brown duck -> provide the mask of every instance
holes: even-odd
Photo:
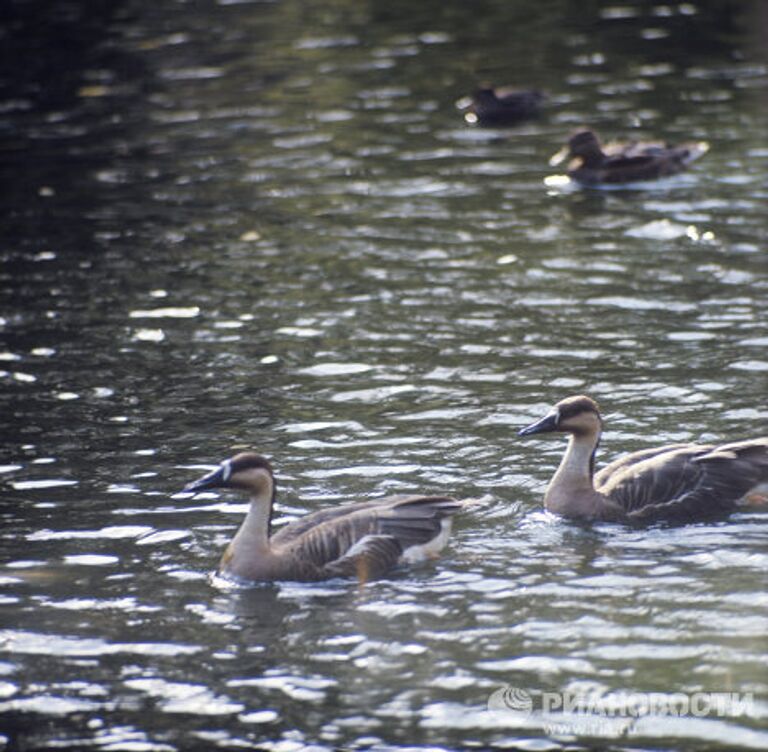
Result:
[[[335,507],[311,513],[271,533],[271,520],[275,495],[274,473],[270,464],[263,456],[247,451],[224,461],[216,469],[185,487],[185,493],[217,488],[236,489],[250,494],[250,507],[245,518],[221,559],[218,573],[231,578],[244,581],[312,581],[353,576],[362,581],[381,576],[400,562],[411,562],[436,556],[446,543],[451,530],[451,517],[463,507],[464,503],[453,498],[440,496],[399,496]]]
[[[611,144],[603,147],[593,131],[583,130],[572,136],[567,145],[550,159],[550,165],[555,166],[567,158],[571,159],[567,172],[570,178],[584,185],[616,184],[654,180],[679,173],[708,150],[708,145],[704,142],[683,144],[676,146],[648,143]]]
[[[574,396],[560,401],[544,418],[518,431],[521,436],[553,432],[569,434],[569,441],[565,454],[545,493],[544,502],[547,510],[567,517],[632,522],[646,522],[666,520],[689,521],[725,514],[743,505],[768,503],[768,437],[720,445],[672,444],[627,454],[595,473],[595,455],[604,425],[597,404],[587,396]]]
[[[513,125],[523,120],[537,116],[540,111],[540,107],[545,97],[543,93],[537,90],[523,90],[506,87],[494,88],[487,86],[476,89],[470,97],[459,101],[459,105],[465,112],[465,119],[468,123],[486,126],[496,126]]]

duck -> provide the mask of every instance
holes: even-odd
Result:
[[[710,148],[706,142],[688,143],[675,146],[653,143],[637,142],[602,146],[598,137],[592,130],[581,130],[572,136],[565,147],[550,159],[550,166],[556,166],[571,157],[567,172],[569,178],[583,185],[617,184],[653,180],[679,173],[687,168],[689,164],[703,155]]]
[[[478,124],[482,126],[494,126],[513,125],[523,120],[537,116],[540,111],[540,106],[545,98],[543,92],[536,90],[525,90],[508,87],[495,88],[488,86],[481,86],[475,90],[471,96],[459,100],[458,106],[465,111],[465,120],[471,124]]]
[[[587,395],[577,395],[561,400],[541,419],[521,429],[517,434],[523,437],[547,433],[564,433],[569,435],[568,446],[560,464],[545,490],[544,503],[546,510],[565,517],[630,523],[635,522],[692,521],[725,515],[741,506],[768,504],[768,437],[721,444],[675,443],[626,454],[595,473],[596,453],[603,429],[603,420],[597,403]]]
[[[274,473],[269,460],[254,451],[245,451],[223,461],[212,471],[185,486],[182,492],[195,494],[201,491],[220,488],[246,492],[250,498],[250,507],[238,530],[223,553],[217,574],[226,579],[237,582],[294,581],[310,582],[342,577],[356,577],[361,583],[380,577],[402,562],[410,563],[436,557],[450,536],[452,518],[466,503],[449,496],[395,496],[339,506],[310,513],[272,532],[272,518],[276,492]]]

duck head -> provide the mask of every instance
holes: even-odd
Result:
[[[550,166],[557,166],[568,158],[581,160],[582,165],[589,166],[601,164],[605,158],[605,154],[602,149],[598,138],[592,130],[581,130],[572,135],[567,144],[550,159]]]

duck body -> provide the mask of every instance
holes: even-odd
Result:
[[[602,421],[596,403],[587,396],[575,396],[559,402],[547,416],[519,431],[522,436],[551,432],[569,433],[568,448],[545,493],[545,508],[555,513],[574,518],[642,523],[661,521],[691,521],[724,515],[744,505],[768,503],[768,437],[719,445],[680,443],[635,452],[622,457],[595,473],[595,455],[602,431]]]
[[[538,116],[544,97],[543,93],[537,90],[522,90],[503,87],[495,89],[487,86],[476,89],[472,95],[466,107],[465,119],[470,123],[485,126],[496,126],[513,125],[523,120]]]
[[[565,148],[549,161],[553,166],[567,158],[571,159],[567,173],[572,180],[587,186],[619,184],[654,180],[673,175],[687,169],[688,165],[708,151],[708,145],[703,142],[683,144],[675,146],[653,143],[614,144],[603,147],[594,132],[585,129],[572,136]]]
[[[317,581],[340,577],[357,577],[361,582],[380,577],[399,563],[416,561],[436,556],[446,543],[450,533],[451,517],[463,507],[464,503],[450,497],[434,496],[399,496],[358,503],[317,511],[285,525],[271,535],[271,518],[275,492],[273,471],[268,461],[255,453],[245,452],[223,462],[217,469],[185,487],[184,492],[194,492],[215,488],[231,488],[249,492],[251,499],[249,511],[221,559],[218,572],[226,577],[244,581]]]

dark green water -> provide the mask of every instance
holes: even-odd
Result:
[[[135,2],[111,3],[11,3],[4,12],[0,107],[3,242],[0,248],[0,551],[0,746],[10,750],[363,749],[765,749],[768,745],[768,516],[741,512],[722,522],[642,530],[568,523],[541,512],[542,491],[564,447],[557,441],[517,440],[516,431],[567,394],[585,392],[599,400],[609,421],[600,459],[669,441],[739,439],[768,432],[768,178],[768,38],[764,3],[522,2]],[[230,592],[207,579],[245,508],[236,497],[174,497],[186,482],[242,445],[269,454],[278,470],[280,515],[291,516],[346,501],[414,491],[490,497],[486,506],[460,522],[442,559],[371,584],[284,585]],[[610,137],[707,140],[712,149],[691,171],[651,187],[602,192],[547,185],[549,156],[583,123]],[[547,693],[581,696],[736,694],[742,704],[717,712],[659,713],[643,718],[541,712]],[[480,80],[539,87],[550,95],[541,118],[510,129],[486,130],[466,126],[453,104]],[[533,699],[533,714],[488,708],[489,696],[510,685]]]

